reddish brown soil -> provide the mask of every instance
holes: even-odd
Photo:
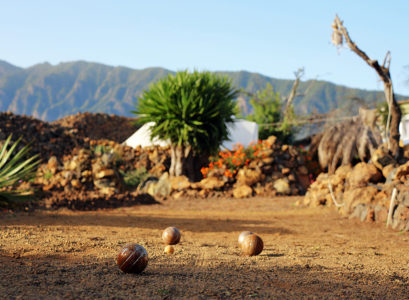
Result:
[[[139,206],[92,212],[76,212],[65,210],[0,215],[0,299],[151,299],[195,299],[210,298],[214,299],[287,298],[369,298],[408,299],[409,291],[408,246],[409,234],[391,231],[382,226],[346,219],[330,208],[298,208],[293,203],[300,198],[286,198],[218,199],[166,200],[161,204]],[[119,251],[127,242],[136,242],[144,246],[149,254],[149,265],[141,275],[123,274],[114,263]],[[237,244],[237,237],[242,230],[250,230],[260,235],[264,241],[265,247],[260,255],[253,257],[241,256]],[[169,226],[177,226],[182,232],[182,242],[175,246],[175,253],[171,255],[164,254],[161,239],[162,230]]]

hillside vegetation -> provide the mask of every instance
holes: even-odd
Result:
[[[137,70],[124,67],[114,67],[101,64],[82,61],[69,62],[52,65],[48,63],[38,64],[28,68],[20,68],[0,60],[0,111],[9,111],[19,114],[29,115],[47,121],[51,121],[80,112],[98,112],[128,116],[132,116],[130,111],[134,109],[137,99],[150,84],[172,72],[162,68],[149,68],[141,70]],[[299,93],[306,94],[296,98],[294,102],[296,113],[302,115],[314,112],[325,113],[337,108],[347,106],[352,103],[352,113],[356,112],[357,103],[373,103],[384,101],[384,96],[382,92],[370,91],[349,88],[324,81],[305,81],[300,84]],[[291,88],[293,81],[272,78],[259,74],[243,71],[238,72],[219,72],[231,77],[237,87],[252,93],[265,87],[266,83],[270,83],[277,92],[283,97],[287,96]],[[252,110],[248,103],[248,96],[242,95],[240,99],[248,113]],[[358,102],[354,99],[362,99]]]

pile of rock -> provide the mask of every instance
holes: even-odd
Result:
[[[230,196],[239,198],[266,194],[297,195],[305,193],[310,183],[308,171],[304,165],[304,159],[293,146],[280,144],[275,137],[270,137],[260,156],[238,171],[234,178],[224,176],[223,171],[210,173],[208,177],[199,182],[191,182],[185,177],[170,178],[167,173],[170,166],[170,149],[158,147],[142,148],[131,148],[120,143],[137,129],[130,124],[131,119],[112,115],[83,113],[51,123],[41,121],[34,118],[6,113],[0,113],[0,141],[6,139],[9,134],[13,134],[13,141],[22,136],[22,145],[32,142],[32,154],[39,154],[42,160],[33,187],[37,189],[40,197],[48,207],[57,207],[64,206],[80,209],[87,209],[120,205],[134,201],[137,195],[152,195],[140,197],[138,201],[160,197]],[[134,186],[128,186],[127,178],[134,179]]]
[[[51,124],[60,126],[73,132],[77,135],[88,138],[93,140],[106,139],[120,143],[124,141],[136,131],[140,127],[135,124],[135,119],[111,114],[83,112],[85,113],[78,113],[75,115],[70,115],[53,122]]]
[[[154,147],[142,149],[137,147],[136,149],[108,140],[89,140],[89,147],[85,148],[78,147],[74,148],[72,152],[60,158],[52,155],[47,162],[39,166],[34,183],[42,192],[41,194],[47,207],[52,207],[67,206],[75,208],[84,206],[83,202],[89,203],[88,198],[97,199],[112,199],[117,196],[121,199],[126,195],[130,195],[135,191],[136,187],[128,187],[124,182],[124,176],[130,171],[143,168],[147,172],[149,169],[151,176],[159,176],[168,168],[167,163],[169,149]]]
[[[263,155],[252,161],[245,167],[239,170],[235,180],[216,172],[199,182],[190,182],[185,176],[169,177],[168,172],[170,165],[170,147],[158,147],[134,148],[108,140],[92,140],[88,142],[89,147],[75,147],[72,152],[61,157],[53,156],[45,163],[39,167],[35,181],[36,186],[41,189],[43,198],[47,207],[55,207],[66,206],[77,209],[87,207],[84,203],[90,203],[96,205],[100,198],[112,199],[121,195],[135,195],[148,194],[155,198],[176,197],[204,197],[221,195],[239,198],[265,194],[272,195],[297,195],[305,192],[309,185],[308,171],[303,164],[303,159],[292,146],[279,144],[274,136],[268,139],[270,147],[263,150]],[[136,170],[145,170],[145,175],[137,186],[127,186],[124,181],[125,175]]]
[[[221,192],[225,196],[232,196],[238,198],[250,197],[256,195],[297,195],[304,194],[310,184],[310,180],[307,168],[304,165],[304,157],[298,153],[294,146],[283,145],[277,141],[276,137],[272,136],[265,142],[268,146],[263,148],[258,158],[254,159],[246,166],[237,171],[237,175],[233,178],[224,176],[224,168],[214,170],[209,173],[207,177],[196,183],[191,183],[183,176],[170,179],[171,192],[174,197],[191,196],[199,196],[206,197],[210,195],[214,195]]]
[[[305,197],[299,204],[311,206],[327,205],[336,207],[342,214],[365,221],[384,223],[388,222],[394,229],[401,230],[409,230],[409,162],[402,165],[393,164],[393,159],[384,156],[380,159],[373,156],[372,163],[367,163],[361,162],[354,166],[340,166],[332,176],[325,173],[320,174],[317,179],[310,187]],[[395,187],[397,191],[397,197],[392,200],[392,192]],[[384,164],[387,160],[391,164]]]
[[[2,112],[0,115],[0,141],[4,141],[11,133],[13,136],[12,140],[15,141],[21,137],[22,139],[21,145],[27,144],[31,142],[32,154],[38,154],[43,161],[47,161],[52,156],[62,157],[63,155],[68,154],[76,147],[87,147],[88,140],[76,135],[74,131],[71,129],[64,128],[58,125],[54,125],[31,117],[17,115],[7,112]]]

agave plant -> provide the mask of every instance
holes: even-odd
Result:
[[[28,158],[28,153],[30,149],[29,145],[24,146],[18,152],[16,148],[21,140],[21,137],[9,147],[12,136],[10,135],[6,140],[0,150],[0,206],[7,206],[19,203],[26,202],[32,194],[32,190],[19,190],[15,187],[22,181],[26,181],[31,179],[34,177],[36,170],[36,166],[39,164],[38,155],[35,155]]]

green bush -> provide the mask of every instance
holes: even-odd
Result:
[[[138,99],[139,103],[136,112],[141,123],[155,122],[151,129],[151,136],[170,141],[172,154],[170,171],[170,175],[186,175],[194,181],[196,175],[194,157],[216,153],[221,145],[228,137],[227,123],[232,122],[235,111],[235,104],[234,100],[237,94],[237,90],[233,88],[229,79],[209,72],[193,72],[183,71],[167,77],[155,83]],[[196,170],[200,175],[200,167]]]
[[[259,125],[259,139],[263,140],[272,135],[276,136],[281,141],[284,143],[291,143],[295,130],[291,123],[294,118],[294,113],[291,106],[286,117],[283,116],[283,104],[278,93],[274,91],[272,86],[268,83],[264,89],[257,92],[250,100],[250,104],[252,105],[253,111],[247,118],[249,120],[255,122]]]
[[[135,169],[127,172],[125,172],[121,170],[119,171],[121,175],[125,185],[128,188],[136,188],[147,179],[150,175],[144,167],[140,167],[142,168]]]

